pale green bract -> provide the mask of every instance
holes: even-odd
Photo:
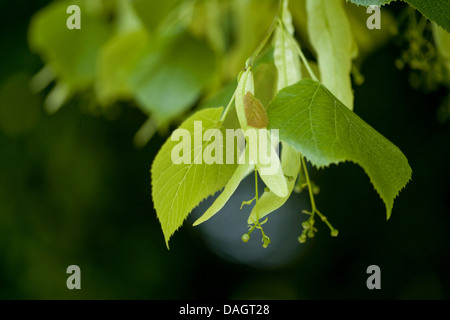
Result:
[[[277,91],[282,89],[297,82],[301,79],[301,74],[299,57],[295,47],[289,40],[286,31],[293,35],[294,33],[294,28],[292,24],[292,18],[288,8],[288,1],[285,1],[283,11],[283,21],[285,28],[278,27],[275,34],[274,49],[274,62],[277,72]],[[300,154],[286,143],[282,143],[281,158],[281,163],[287,186],[288,192],[286,196],[280,197],[270,190],[265,191],[253,208],[251,213],[248,219],[248,223],[251,224],[279,208],[289,199],[295,185],[296,179],[300,170]]]
[[[284,197],[280,197],[271,191],[265,191],[259,200],[253,208],[247,222],[251,224],[279,208],[288,200],[295,186],[296,180],[300,170],[300,154],[286,143],[282,143],[281,158],[282,169],[285,176],[288,189],[288,195]]]
[[[285,32],[289,32],[292,36],[294,33],[294,27],[292,21],[292,16],[288,8],[288,1],[284,1],[283,15],[283,22],[285,29],[279,26],[275,29],[274,52],[274,63],[277,69],[278,74],[277,83],[277,92],[283,88],[300,80],[302,76],[301,77],[300,59],[296,50],[291,41],[290,42]]]
[[[352,61],[355,55],[355,44],[349,22],[343,8],[343,4],[341,0],[307,0],[306,3],[308,31],[309,37],[312,44],[317,53],[317,57],[322,83],[346,106],[351,110],[353,110],[354,99],[350,75],[352,66]]]
[[[280,132],[280,139],[288,143],[318,167],[322,167],[347,161],[351,161],[360,165],[368,175],[372,183],[386,205],[387,216],[388,220],[392,210],[394,199],[411,178],[411,169],[406,158],[398,148],[346,107],[322,84],[313,80],[305,79],[279,92],[268,108],[269,128],[278,128]]]
[[[152,165],[151,171],[152,189],[152,196],[155,209],[163,231],[167,247],[169,247],[168,243],[171,236],[182,224],[192,210],[204,199],[212,195],[221,189],[226,185],[236,168],[236,164],[205,164],[203,160],[201,164],[194,164],[194,160],[189,164],[174,164],[171,157],[172,150],[179,142],[168,139],[158,153]],[[203,136],[208,129],[221,129],[220,119],[223,108],[210,108],[198,112],[182,123],[179,129],[185,129],[194,134],[194,121],[202,121]],[[209,143],[204,141],[201,148],[194,149],[194,142],[191,146],[191,159],[197,159],[202,156],[204,149]],[[204,137],[203,140],[208,140],[208,137]]]
[[[258,129],[251,128],[247,123],[247,121],[244,109],[244,97],[247,92],[254,93],[253,74],[250,67],[248,67],[241,76],[236,92],[235,102],[236,110],[241,127],[244,132],[249,131],[259,137],[258,138],[257,148],[251,147],[248,155],[255,165],[261,178],[268,188],[279,196],[284,197],[288,195],[288,190],[284,175],[283,175],[281,163],[275,148],[276,141],[272,141],[271,133],[267,132],[267,147],[271,148],[269,156],[270,158],[267,164],[262,163],[260,160],[260,154],[259,149],[264,147],[260,145],[260,138]],[[276,173],[265,173],[268,168],[276,168]]]
[[[222,192],[216,199],[214,202],[200,218],[195,221],[193,225],[196,226],[208,220],[212,217],[223,208],[228,201],[234,193],[238,187],[241,181],[254,170],[254,165],[247,162],[239,164],[237,168]],[[246,154],[248,154],[248,149],[247,147],[245,153],[243,152],[241,156],[241,160],[244,160],[246,158]]]
[[[254,83],[253,74],[251,68],[247,68],[242,74],[237,87],[235,99],[236,111],[241,129],[245,131],[250,128],[247,122],[245,111],[244,102],[244,98],[247,92],[254,94]]]
[[[103,24],[101,20],[87,10],[83,16],[83,27],[90,32],[74,32],[66,28],[66,23],[67,15],[65,15],[67,8],[67,3],[59,2],[54,2],[35,14],[30,24],[29,43],[32,50],[40,54],[43,58],[52,68],[59,80],[68,84],[74,92],[84,89],[92,84],[96,71],[98,54],[105,43],[111,35],[111,31]],[[87,1],[81,1],[79,5],[86,5]]]

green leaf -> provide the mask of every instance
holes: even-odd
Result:
[[[292,43],[290,42],[286,33],[294,34],[294,28],[292,24],[292,17],[288,7],[290,1],[284,1],[283,16],[283,22],[286,30],[281,27],[277,27],[275,35],[274,48],[274,62],[277,73],[277,91],[282,89],[297,82],[301,79],[300,60],[296,49]],[[279,208],[288,200],[295,186],[296,179],[300,170],[300,154],[286,143],[282,143],[281,160],[282,171],[286,182],[288,193],[284,196],[280,196],[276,194],[271,190],[265,191],[259,200],[253,208],[248,220],[249,224],[255,223],[270,213]]]
[[[354,41],[349,22],[343,7],[343,3],[339,0],[307,0],[306,5],[308,20],[308,32],[311,43],[316,51],[322,82],[329,90],[351,110],[353,109],[353,104],[354,100],[350,75],[352,66],[352,59],[354,58],[356,45]]]
[[[448,32],[450,32],[450,2],[447,0],[403,0],[405,1],[424,15],[425,17],[434,22],[443,28]]]
[[[267,0],[251,0],[239,1],[241,0],[225,1],[222,2],[228,3],[231,10],[230,14],[232,18],[231,30],[230,31],[233,37],[229,53],[224,57],[223,64],[224,75],[228,78],[235,78],[237,73],[241,70],[244,63],[253,54],[255,50],[264,38],[267,31],[270,27],[276,14],[279,1]]]
[[[130,80],[132,72],[132,66],[141,55],[149,40],[148,34],[142,30],[138,30],[133,32],[119,34],[115,36],[106,43],[101,52],[98,67],[98,71],[96,77],[96,84],[95,89],[100,102],[104,105],[108,105],[119,99],[133,98],[133,90],[130,84]]]
[[[223,188],[233,174],[236,168],[237,164],[206,164],[203,160],[201,164],[197,164],[193,161],[189,164],[175,164],[172,160],[172,150],[179,142],[168,139],[158,153],[152,165],[151,171],[152,189],[152,196],[155,209],[163,231],[167,247],[168,247],[168,242],[173,233],[179,228],[192,210],[204,199]],[[205,136],[205,131],[209,129],[221,129],[220,119],[223,108],[212,108],[199,111],[181,124],[180,129],[187,129],[194,137],[194,121],[202,121],[202,130],[203,140],[210,138]],[[201,159],[203,153],[209,143],[203,141],[201,148],[195,146],[193,137],[192,142],[188,155],[192,159]]]
[[[139,105],[147,112],[152,112],[160,122],[173,118],[183,112],[194,104],[209,83],[215,69],[215,57],[208,45],[186,33],[180,33],[169,39],[157,39],[153,41],[148,51],[133,68],[130,83]]]
[[[82,14],[81,30],[69,30],[66,26],[66,20],[69,16],[66,12],[68,4],[64,2],[56,2],[52,3],[40,11],[32,18],[29,35],[29,41],[31,49],[40,54],[45,62],[49,64],[60,80],[69,86],[74,91],[80,90],[85,88],[92,84],[95,75],[98,57],[100,50],[110,35],[110,30],[108,24],[98,17],[90,14],[85,1],[79,3]]]
[[[265,191],[257,203],[253,208],[251,213],[248,219],[248,223],[251,224],[258,220],[263,218],[270,213],[281,207],[289,198],[295,186],[296,180],[300,170],[300,154],[286,143],[282,143],[281,161],[282,165],[282,169],[285,176],[288,189],[288,194],[284,197],[280,197],[271,191]]]
[[[396,0],[346,0],[346,2],[351,2],[357,5],[368,6],[374,5],[377,6],[382,6]]]
[[[399,149],[350,110],[345,107],[326,87],[318,82],[306,79],[280,91],[268,108],[269,128],[278,128],[280,132],[280,139],[288,143],[312,162],[316,167],[322,167],[347,161],[351,161],[361,166],[369,176],[372,183],[386,205],[388,219],[391,214],[394,199],[411,178],[411,169],[406,158]]]

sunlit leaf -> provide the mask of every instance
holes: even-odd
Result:
[[[167,246],[170,238],[175,231],[179,228],[190,213],[202,200],[212,195],[224,187],[236,169],[237,164],[207,164],[203,161],[199,164],[194,163],[194,160],[189,164],[174,164],[171,157],[172,150],[179,142],[168,139],[158,153],[152,165],[151,171],[152,187],[152,196],[154,204],[164,235]],[[202,121],[203,136],[208,129],[220,129],[221,125],[219,121],[223,108],[203,109],[182,123],[179,129],[187,129],[194,138],[194,121]],[[199,159],[203,156],[203,152],[209,143],[203,141],[201,147],[196,146],[192,140],[192,144],[188,156],[192,159]],[[203,137],[204,141],[209,137]]]

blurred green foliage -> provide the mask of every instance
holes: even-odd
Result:
[[[192,13],[191,1],[45,1],[23,1],[19,4],[2,0],[0,4],[0,248],[0,299],[150,299],[225,298],[322,299],[441,299],[450,297],[450,257],[448,252],[450,219],[449,123],[436,121],[437,110],[447,101],[448,89],[442,85],[427,94],[409,86],[409,70],[396,70],[394,62],[402,50],[386,35],[362,48],[367,30],[355,26],[365,58],[358,63],[367,81],[355,89],[355,111],[401,148],[410,161],[414,179],[395,204],[395,214],[388,223],[381,213],[384,209],[363,172],[345,164],[314,173],[314,179],[321,188],[319,199],[322,208],[341,231],[339,238],[317,237],[305,246],[292,249],[290,260],[269,266],[260,261],[243,263],[219,252],[203,230],[189,227],[194,220],[188,222],[171,243],[171,251],[167,251],[151,200],[149,167],[166,137],[163,132],[155,135],[143,149],[136,149],[132,143],[133,136],[149,116],[156,117],[157,127],[163,128],[184,118],[194,106],[226,103],[232,90],[224,85],[231,83],[270,25],[276,3],[268,0],[230,1],[201,1]],[[74,2],[82,8],[82,30],[67,30],[65,8]],[[66,288],[66,268],[72,264],[80,265],[82,273],[82,290],[72,292]],[[382,272],[382,290],[370,292],[365,286],[367,266],[378,264]],[[292,226],[301,231],[301,214],[295,210],[281,212],[294,218]],[[389,22],[401,13],[405,7],[400,3],[389,7]],[[301,23],[297,23],[298,35],[313,56]],[[269,261],[282,255],[282,246],[278,249],[262,256]],[[262,100],[269,101],[272,95],[263,89],[273,84],[261,83]],[[33,77],[45,64],[52,69],[37,79]],[[364,21],[364,10],[354,15],[352,21]],[[299,210],[304,194],[291,204]],[[245,255],[251,255],[247,244],[239,243]],[[262,62],[261,74],[274,72]],[[41,90],[37,95],[31,91],[30,83]],[[51,117],[42,110],[54,111],[64,106]],[[231,233],[224,224],[216,229]],[[343,194],[335,190],[349,190]]]

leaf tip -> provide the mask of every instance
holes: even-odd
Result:
[[[395,195],[389,203],[385,201],[378,190],[377,191],[380,195],[385,203],[386,209],[386,214],[387,218],[385,219],[388,221],[390,219],[392,212],[394,200],[398,197],[401,191],[405,189],[408,184],[412,179],[412,168],[411,168],[408,163],[407,171],[408,169],[408,178],[405,182],[402,187],[398,189],[397,193]]]
[[[390,221],[389,220],[391,216],[392,210],[392,204],[390,208],[387,207],[387,204],[386,206],[386,210],[387,208],[386,215],[386,221]]]
[[[173,231],[172,233],[168,233],[168,231],[163,228],[162,229],[163,233],[165,242],[167,249],[168,250],[170,250],[169,241],[172,235],[173,235]],[[162,224],[161,225],[162,227]]]

